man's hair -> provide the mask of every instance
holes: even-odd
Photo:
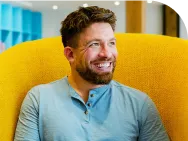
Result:
[[[114,13],[108,9],[100,8],[97,6],[90,6],[90,7],[83,8],[85,7],[79,7],[79,9],[71,13],[66,17],[64,21],[61,22],[62,26],[60,30],[64,47],[69,46],[75,48],[78,46],[78,42],[79,34],[84,31],[84,29],[90,26],[91,24],[100,22],[109,23],[114,31],[115,31],[116,19],[116,17]]]

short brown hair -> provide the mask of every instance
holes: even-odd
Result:
[[[61,22],[62,26],[60,30],[64,47],[69,46],[75,48],[77,47],[77,42],[79,35],[83,30],[89,26],[94,23],[101,22],[109,23],[114,31],[115,31],[116,19],[116,17],[114,13],[108,9],[100,8],[97,6],[92,6],[88,7],[79,7],[79,9],[71,13],[66,17],[64,21]]]

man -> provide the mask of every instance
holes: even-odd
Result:
[[[116,18],[113,12],[107,9],[100,8],[96,6],[91,6],[93,7],[82,8],[68,15],[62,23],[61,34],[64,47],[64,54],[69,62],[71,69],[71,74],[60,80],[46,84],[40,85],[35,87],[29,91],[22,105],[15,135],[15,141],[85,141],[167,141],[169,140],[157,110],[151,99],[145,94],[139,91],[121,84],[112,80],[113,74],[116,64],[117,51],[116,46],[116,41],[114,34]]]

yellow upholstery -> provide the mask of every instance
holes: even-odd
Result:
[[[182,39],[174,38],[165,36],[155,35],[131,34],[116,34],[117,40],[117,44],[119,53],[116,71],[115,72],[114,79],[129,86],[134,87],[149,94],[157,106],[169,135],[172,141],[188,141],[188,42]],[[49,82],[61,78],[70,72],[69,64],[63,54],[63,48],[60,37],[54,37],[20,44],[15,46],[0,54],[0,141],[9,141],[13,140],[14,133],[21,104],[24,97],[28,90],[32,87],[39,84]]]

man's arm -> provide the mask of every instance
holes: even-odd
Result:
[[[39,133],[38,120],[39,113],[38,112],[38,102],[36,96],[33,94],[37,92],[35,89],[31,89],[33,90],[29,91],[24,100],[22,104],[18,121],[16,130],[15,135],[14,141],[40,141]]]
[[[140,132],[139,136],[138,141],[169,141],[169,138],[163,124],[158,111],[155,105],[152,100],[148,97],[145,102],[142,108],[141,115],[141,123]]]

